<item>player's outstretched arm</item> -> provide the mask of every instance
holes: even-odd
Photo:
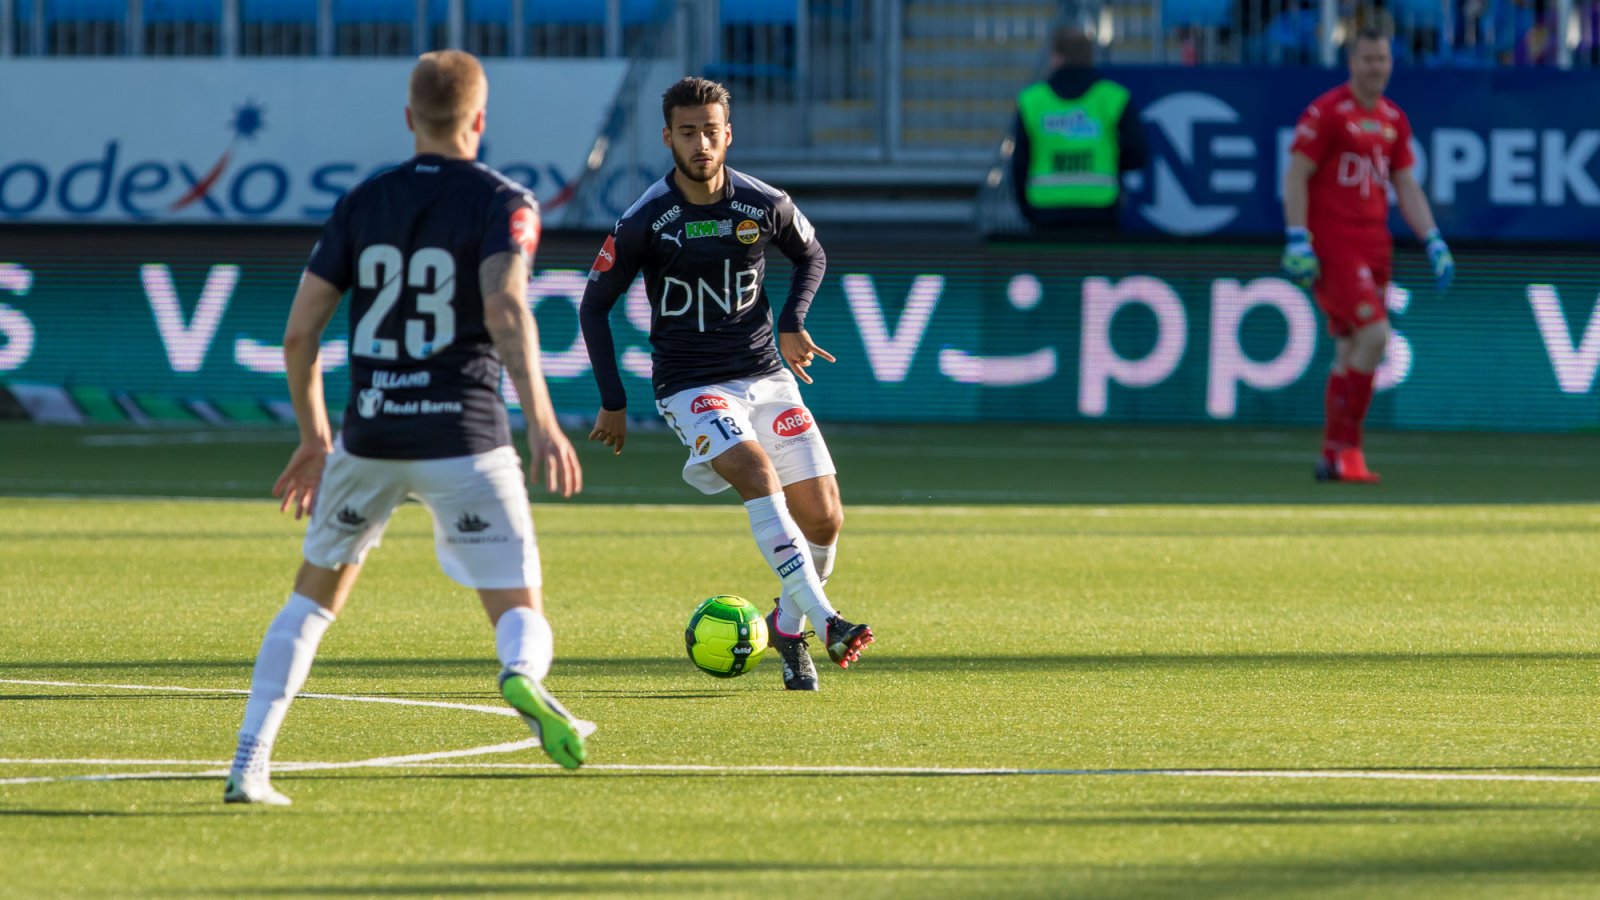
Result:
[[[835,357],[813,342],[808,332],[803,329],[793,332],[780,332],[778,339],[780,354],[797,377],[809,385],[814,382],[806,370],[813,362],[814,357],[819,357],[831,363],[836,361]]]
[[[1429,203],[1412,167],[1408,167],[1393,175],[1397,204],[1408,225],[1423,241],[1430,266],[1435,276],[1435,288],[1441,293],[1446,291],[1453,279],[1455,268],[1453,257],[1437,226]]]
[[[327,454],[332,450],[332,430],[327,416],[320,362],[321,337],[339,304],[343,291],[307,270],[303,275],[292,305],[283,341],[288,386],[300,434],[300,442],[273,488],[273,495],[281,499],[280,512],[294,506],[296,520],[312,513]]]
[[[530,480],[543,482],[547,490],[567,498],[582,490],[582,472],[575,450],[560,428],[543,374],[538,351],[537,328],[526,301],[528,266],[522,253],[509,251],[491,255],[480,266],[480,283],[483,294],[485,322],[495,347],[518,394],[528,426]]]

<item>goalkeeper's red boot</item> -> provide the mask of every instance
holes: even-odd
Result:
[[[1348,447],[1338,452],[1336,462],[1338,481],[1368,484],[1378,484],[1381,480],[1379,475],[1367,468],[1362,450],[1358,447]]]

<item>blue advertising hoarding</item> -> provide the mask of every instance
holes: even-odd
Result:
[[[1600,90],[1600,72],[1527,69],[1459,70],[1396,70],[1387,94],[1406,112],[1413,126],[1418,175],[1447,238],[1580,242],[1600,238],[1600,125],[1591,113]],[[1152,148],[1152,165],[1129,185],[1125,222],[1130,231],[1190,236],[1222,235],[1269,236],[1282,233],[1281,183],[1295,121],[1311,100],[1346,80],[1344,69],[1111,67],[1101,73],[1126,85],[1139,105]],[[1397,236],[1407,232],[1396,212],[1390,219]]]

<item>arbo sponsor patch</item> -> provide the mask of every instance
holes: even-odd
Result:
[[[783,412],[775,419],[773,427],[775,432],[781,437],[792,437],[804,433],[813,427],[814,420],[809,411],[803,407],[794,407]]]
[[[720,396],[707,394],[698,396],[692,401],[690,409],[691,414],[697,414],[713,410],[729,410],[728,401]]]

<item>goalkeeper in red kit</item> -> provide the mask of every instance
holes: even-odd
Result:
[[[1385,301],[1392,265],[1392,240],[1387,227],[1390,186],[1406,223],[1423,239],[1439,292],[1448,289],[1455,265],[1415,175],[1409,121],[1399,107],[1383,96],[1393,68],[1390,41],[1381,31],[1361,31],[1348,46],[1349,81],[1312,101],[1298,121],[1283,190],[1287,243],[1282,265],[1287,277],[1313,292],[1335,342],[1335,359],[1326,387],[1324,445],[1315,473],[1318,480],[1376,484],[1380,477],[1367,467],[1362,450],[1362,427],[1373,397],[1375,373],[1383,359],[1390,333]]]

